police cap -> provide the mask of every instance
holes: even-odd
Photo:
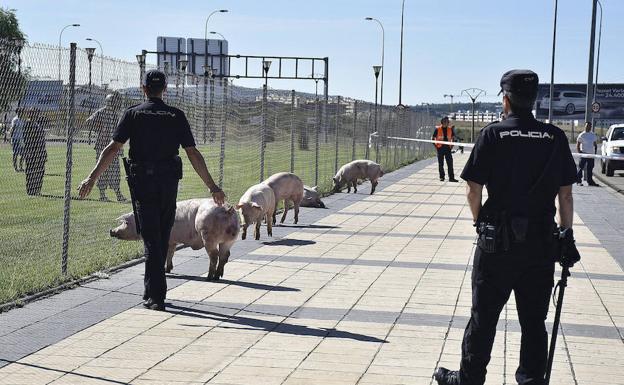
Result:
[[[510,92],[517,95],[533,97],[537,95],[539,79],[537,74],[530,70],[511,70],[502,75],[500,82],[501,92],[500,90],[499,95],[504,91]]]
[[[166,84],[166,75],[162,72],[158,70],[149,70],[145,75],[143,81],[143,85],[150,88],[163,88]]]

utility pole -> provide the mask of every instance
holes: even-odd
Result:
[[[593,114],[591,110],[593,89],[593,80],[594,58],[595,37],[596,27],[597,3],[598,0],[593,0],[592,11],[591,31],[590,36],[589,64],[588,69],[588,77],[586,94],[585,117],[585,122],[591,122]]]
[[[465,94],[471,99],[472,105],[472,121],[471,138],[471,142],[475,143],[474,142],[475,138],[475,106],[477,98],[481,95],[486,95],[486,91],[478,88],[472,88],[468,89],[462,90],[461,95]]]

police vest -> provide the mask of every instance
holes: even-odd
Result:
[[[439,126],[436,126],[437,130],[435,140],[442,141],[451,141],[453,137],[452,132],[452,127],[450,127],[450,126],[446,128],[446,135],[444,135],[443,128],[440,124]],[[438,143],[434,143],[435,147],[438,149],[445,145]]]

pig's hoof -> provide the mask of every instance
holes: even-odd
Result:
[[[165,268],[165,272],[168,273],[170,273],[172,271],[173,267],[174,266],[168,266]]]

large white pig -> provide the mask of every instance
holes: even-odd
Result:
[[[260,183],[249,188],[243,195],[236,206],[236,209],[239,209],[243,218],[243,230],[241,238],[246,240],[247,228],[251,225],[255,223],[255,229],[254,236],[257,241],[260,237],[260,226],[263,219],[265,219],[267,224],[267,234],[272,237],[272,223],[271,219],[273,215],[275,207],[275,197],[272,189],[264,183]]]
[[[207,280],[215,280],[221,278],[224,272],[224,267],[230,255],[230,250],[237,238],[240,228],[239,218],[234,208],[229,205],[217,206],[212,199],[192,199],[177,202],[175,220],[170,236],[165,268],[166,272],[170,272],[173,268],[172,259],[176,245],[180,244],[191,247],[194,251],[205,247],[210,260]],[[116,219],[121,222],[119,226],[110,230],[110,236],[116,238],[124,240],[138,240],[142,238],[136,233],[135,218],[133,213],[127,213]]]
[[[289,201],[293,203],[294,207],[294,223],[297,224],[300,204],[303,198],[304,192],[304,186],[302,181],[296,174],[285,172],[281,172],[273,175],[268,178],[263,182],[272,188],[275,196],[275,208],[272,217],[273,224],[276,223],[276,212],[279,201],[284,200],[284,212],[279,223],[283,223],[287,214],[289,206]]]
[[[347,188],[347,193],[349,193],[352,185],[354,189],[354,193],[357,193],[357,185],[358,179],[361,180],[370,179],[372,187],[370,194],[373,194],[378,183],[379,178],[384,174],[380,165],[370,160],[356,160],[342,166],[333,178],[334,185],[333,190],[335,192],[340,192],[341,188],[346,184]]]
[[[324,208],[327,206],[322,202],[320,193],[318,191],[317,186],[311,187],[304,185],[304,195],[300,205],[301,207],[305,207]]]

